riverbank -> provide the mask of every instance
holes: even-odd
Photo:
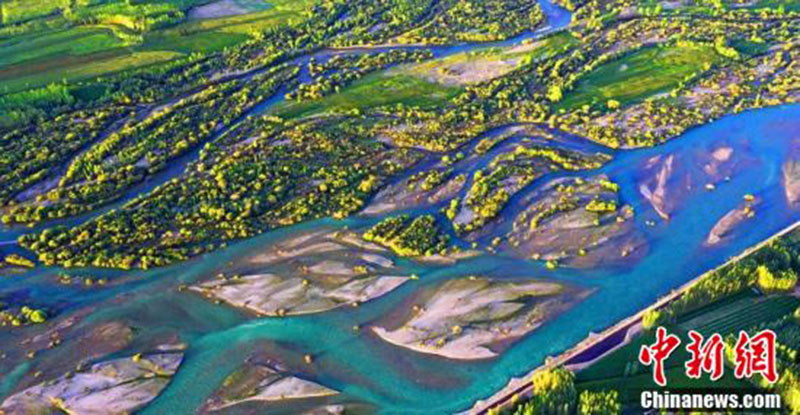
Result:
[[[648,310],[662,308],[674,301],[707,276],[720,269],[746,257],[775,240],[795,230],[800,228],[800,222],[796,222],[767,239],[745,250],[717,267],[703,273],[660,299],[650,306],[608,328],[599,334],[591,334],[585,339],[570,349],[555,357],[547,359],[546,363],[534,369],[522,377],[511,379],[507,385],[487,399],[477,401],[473,407],[465,413],[480,415],[489,414],[493,411],[505,409],[521,398],[530,396],[532,391],[532,375],[537,372],[559,366],[585,367],[625,344],[637,334],[643,316]]]

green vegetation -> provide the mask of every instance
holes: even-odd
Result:
[[[491,162],[486,170],[477,170],[474,175],[472,184],[464,201],[473,214],[469,221],[455,222],[456,230],[460,232],[470,232],[480,228],[497,215],[507,203],[511,196],[545,173],[561,170],[573,171],[598,168],[607,160],[603,155],[588,155],[557,148],[548,148],[535,145],[518,145],[511,151],[499,154]],[[574,205],[566,202],[539,219],[562,210],[571,209]],[[538,221],[535,217],[531,226],[535,228]]]
[[[2,24],[17,23],[39,18],[46,18],[56,14],[68,20],[85,23],[90,22],[95,23],[104,22],[125,26],[131,29],[141,29],[165,23],[181,17],[183,12],[196,4],[201,4],[207,2],[203,0],[158,0],[136,3],[127,2],[119,0],[74,2],[69,0],[43,0],[39,1],[17,0],[8,0],[3,3]]]
[[[378,243],[388,247],[401,256],[429,256],[439,253],[445,253],[448,246],[449,237],[441,232],[437,227],[436,220],[432,215],[419,216],[411,220],[408,214],[385,219],[368,230],[362,235],[365,240]]]
[[[694,330],[704,333],[736,334],[741,330],[746,330],[756,326],[761,322],[776,320],[793,312],[800,304],[800,300],[790,296],[773,296],[769,297],[749,296],[733,302],[720,304],[716,303],[712,306],[703,309],[703,313],[681,323],[680,327],[689,330]],[[746,314],[741,312],[747,310]]]
[[[22,94],[27,93],[29,89],[61,83],[65,81],[69,84],[94,79],[99,76],[119,73],[126,70],[137,68],[146,68],[150,66],[169,62],[182,56],[180,53],[169,51],[145,51],[129,54],[123,54],[111,53],[100,56],[87,55],[69,60],[81,62],[77,65],[68,65],[69,71],[65,73],[63,67],[59,67],[57,62],[49,62],[42,65],[44,69],[34,73],[17,67],[1,73],[8,73],[12,75],[4,80],[0,73],[0,80],[3,84],[3,92],[13,93],[23,91]]]
[[[790,3],[768,0],[746,3],[655,2],[560,0],[576,11],[573,24],[559,32],[517,44],[434,58],[445,47],[428,50],[424,46],[507,39],[543,25],[543,13],[536,0],[272,0],[268,6],[240,1],[224,17],[205,0],[0,0],[0,218],[5,225],[31,225],[17,241],[28,253],[4,255],[3,267],[45,266],[144,269],[177,263],[277,228],[315,219],[349,217],[390,193],[375,210],[425,208],[437,213],[392,216],[363,231],[363,238],[406,258],[452,254],[449,220],[459,235],[490,251],[504,249],[543,261],[547,268],[599,263],[646,251],[630,206],[623,205],[619,185],[604,178],[578,179],[547,177],[600,168],[612,155],[576,151],[571,133],[611,147],[652,146],[725,114],[797,101],[797,20]],[[779,335],[781,381],[776,388],[793,403],[800,396],[796,362],[800,339],[798,299],[786,293],[796,287],[799,255],[796,240],[785,238],[735,264],[717,270],[668,306],[644,314],[645,334],[577,375],[559,367],[540,372],[533,379],[534,396],[515,409],[518,414],[598,413],[616,415],[636,401],[626,384],[649,385],[650,373],[635,362],[639,345],[652,340],[651,328],[665,324],[684,337],[687,330],[749,331],[769,327]],[[0,307],[0,326],[42,324],[62,307],[5,306]],[[107,283],[105,278],[53,275],[65,292]],[[504,344],[542,322],[542,314],[531,314],[527,328],[499,327]],[[677,358],[667,374],[680,386],[707,387],[707,380],[680,380],[681,362]],[[549,312],[573,304],[554,298],[541,303]],[[742,387],[746,382],[727,375],[717,387]],[[460,323],[443,331],[466,336],[474,328]],[[512,221],[501,216],[509,207],[525,209]],[[77,324],[62,330],[68,336],[94,327]],[[360,262],[346,268],[362,277],[369,267]],[[543,176],[552,187],[528,189]]]
[[[307,83],[301,83],[295,91],[286,94],[286,100],[304,101],[318,99],[339,91],[344,87],[368,73],[399,63],[414,61],[418,62],[431,57],[431,52],[427,50],[412,51],[398,50],[394,50],[387,52],[379,53],[372,55],[335,55],[323,63],[317,64],[313,58],[309,64],[309,72],[313,80]]]
[[[409,66],[402,71],[406,73],[447,85],[460,85],[477,84],[503,76],[520,67],[530,65],[539,60],[552,57],[564,52],[577,44],[577,40],[568,32],[561,32],[534,42],[524,42],[520,45],[512,48],[506,48],[495,47],[479,49],[473,51],[455,54]]]
[[[328,0],[318,2],[275,0],[268,9],[224,17],[201,16],[210,9],[191,9],[201,2],[164,0],[131,4],[110,0],[99,4],[42,2],[41,13],[18,12],[31,18],[0,28],[1,55],[0,138],[0,215],[5,223],[37,223],[84,214],[119,200],[126,202],[116,210],[76,226],[50,229],[20,238],[46,264],[150,267],[181,260],[276,227],[325,216],[344,217],[363,208],[369,198],[432,151],[441,153],[442,162],[415,185],[432,190],[449,179],[449,165],[475,154],[464,154],[462,146],[488,130],[514,123],[544,124],[615,147],[653,145],[725,113],[793,101],[792,65],[798,53],[787,25],[791,12],[719,6],[663,11],[653,3],[629,10],[626,1],[575,2],[576,22],[568,30],[515,46],[491,48],[429,62],[431,54],[423,50],[382,52],[371,45],[415,40],[434,43],[506,38],[541,24],[537,2],[524,0],[461,1],[403,0],[387,2]],[[607,158],[576,154],[547,145],[527,146],[498,155],[474,177],[463,197],[443,196],[443,210],[459,232],[473,232],[494,221],[511,198],[538,177],[556,170],[579,170],[600,166]],[[532,229],[563,211],[581,208],[585,220],[624,222],[627,211],[614,201],[612,186],[579,203],[549,201],[530,214],[523,228]],[[278,93],[290,98],[261,115],[258,105]],[[497,144],[488,140],[475,151],[485,151]],[[149,179],[160,186],[140,192]],[[348,51],[319,51],[357,45]],[[621,10],[631,14],[619,20]]]
[[[18,307],[13,307],[0,301],[0,327],[18,327],[31,324],[41,324],[47,322],[47,313],[43,310],[39,309],[35,309],[25,305]]]
[[[619,401],[619,394],[616,390],[608,391],[593,391],[585,390],[580,394],[578,407],[579,406],[579,415],[617,415],[621,413],[621,405]]]
[[[556,108],[575,109],[587,104],[602,105],[612,99],[624,105],[654,94],[667,91],[695,76],[721,60],[710,46],[690,44],[681,44],[673,46],[652,47],[637,51],[613,62],[601,65],[584,76],[576,83],[574,90],[570,91],[558,104]]]
[[[603,201],[598,199],[594,199],[585,206],[585,209],[590,212],[600,213],[613,212],[617,211],[617,205],[615,201]]]
[[[796,234],[774,240],[768,245],[739,261],[727,264],[704,277],[681,296],[662,310],[668,321],[674,321],[679,316],[686,316],[708,304],[716,302],[754,286],[758,282],[759,269],[767,270],[773,274],[796,273],[800,268],[800,247]]]
[[[429,191],[444,183],[452,174],[452,169],[441,170],[431,169],[431,170],[420,172],[413,175],[407,180],[407,187],[411,190],[418,188],[425,191]]]
[[[577,396],[574,381],[574,374],[568,370],[561,367],[537,371],[533,376],[533,398],[518,405],[512,412],[515,415],[537,415],[567,413],[571,413],[576,407],[576,402]]]
[[[246,14],[199,19],[191,19],[184,21],[177,25],[159,30],[151,31],[144,38],[144,42],[137,48],[145,50],[167,50],[176,51],[188,54],[193,53],[204,53],[221,51],[226,48],[231,48],[259,37],[261,32],[286,24],[298,24],[305,19],[304,14],[315,4],[315,0],[269,0],[269,8],[263,9],[264,3],[251,8],[251,12]]]
[[[23,267],[27,268],[31,268],[35,267],[35,263],[29,259],[17,254],[9,254],[4,258],[4,262],[9,265]]]
[[[444,43],[470,41],[488,41],[504,39],[518,34],[526,30],[532,30],[544,21],[544,16],[538,3],[533,0],[514,0],[510,1],[496,0],[464,0],[456,2],[438,15],[427,24],[402,35],[397,39],[398,43]]]
[[[660,325],[664,323],[665,316],[660,310],[654,309],[649,309],[643,314],[642,321],[642,327],[647,330],[653,329]]]
[[[55,118],[37,125],[4,134],[0,140],[2,151],[0,157],[0,183],[3,187],[0,191],[0,206],[15,206],[14,198],[26,189],[47,178],[72,156],[76,152],[102,135],[103,131],[125,115],[124,108],[112,107],[104,111],[98,111],[92,114],[81,111]],[[2,223],[7,224],[24,221],[7,211],[2,217]]]
[[[0,43],[0,67],[6,66],[53,56],[63,55],[78,56],[85,55],[124,46],[124,42],[117,38],[109,28],[80,26],[64,30],[57,31],[39,36],[33,35],[27,35],[11,38]]]
[[[619,402],[623,408],[635,410],[640,401],[640,389],[659,387],[653,381],[652,368],[640,365],[638,358],[639,350],[644,345],[652,344],[656,339],[652,332],[641,335],[628,344],[616,350],[591,366],[576,373],[576,388],[581,394],[585,391],[594,392],[616,391],[619,395]],[[691,340],[682,332],[678,332],[682,346],[677,349],[665,363],[665,373],[670,389],[693,388],[712,390],[717,389],[740,389],[750,387],[745,380],[736,379],[730,368],[726,368],[725,372],[722,378],[715,382],[711,382],[707,376],[696,379],[688,378],[685,374],[684,362],[689,360],[690,356],[683,346]],[[670,328],[670,333],[675,333],[674,329]]]
[[[792,0],[758,0],[753,4],[748,4],[748,7],[754,10],[759,10],[765,8],[769,8],[779,10],[783,10],[784,13],[791,12],[800,12],[800,4]]]
[[[577,412],[581,414],[615,414],[639,411],[640,390],[657,387],[653,381],[651,368],[640,365],[638,357],[642,346],[655,342],[655,330],[648,330],[661,324],[680,337],[682,345],[689,344],[688,330],[698,331],[706,336],[719,332],[725,339],[728,358],[740,330],[752,333],[765,329],[772,329],[777,335],[779,382],[774,386],[767,386],[759,376],[750,380],[734,378],[731,360],[726,362],[727,367],[722,378],[713,383],[706,375],[696,380],[686,377],[684,363],[690,359],[689,352],[681,345],[665,362],[665,373],[671,389],[692,388],[706,390],[762,387],[782,394],[790,413],[797,413],[800,403],[796,398],[800,388],[797,359],[800,342],[800,299],[788,294],[762,294],[751,290],[757,283],[757,275],[770,269],[776,272],[796,272],[799,268],[800,230],[795,230],[748,255],[724,266],[706,276],[675,300],[661,310],[650,309],[643,317],[645,332],[575,374],[560,372],[556,378],[569,385],[570,406],[575,404],[577,394]],[[558,406],[537,406],[537,402],[548,399],[551,395],[548,388],[535,387],[533,400],[517,403],[508,413],[525,414],[570,413],[554,411]],[[552,370],[542,370],[546,379],[554,378]]]
[[[547,219],[557,214],[562,212],[574,210],[577,206],[576,202],[573,200],[559,200],[558,203],[550,205],[534,214],[530,219],[529,229],[534,230],[538,228],[540,224],[544,222]]]
[[[604,2],[576,2],[576,17],[582,24],[579,32],[585,42],[598,42],[537,68],[539,75],[548,80],[542,88],[542,94],[560,112],[548,120],[551,125],[611,146],[650,146],[679,135],[688,128],[736,111],[793,101],[787,91],[792,89],[785,53],[795,56],[797,52],[790,44],[791,32],[781,28],[792,16],[774,9],[680,7],[666,11],[657,6],[640,8],[629,21],[619,22],[616,17],[630,6],[624,1]],[[679,19],[650,17],[659,14],[663,16],[681,14]],[[749,43],[759,44],[759,50],[741,46]],[[785,51],[779,51],[776,45],[785,45]]]
[[[304,20],[303,13],[313,6],[314,0],[273,0],[265,11],[260,7],[251,8],[253,12],[241,15],[209,18],[200,20],[188,19],[189,10],[195,6],[208,3],[208,0],[164,0],[132,3],[120,0],[97,2],[54,1],[38,2],[23,0],[12,0],[3,2],[3,16],[6,23],[20,21],[28,22],[0,30],[0,78],[3,88],[0,93],[15,92],[30,88],[38,88],[54,82],[80,83],[103,75],[169,62],[193,53],[207,54],[245,43],[261,32],[283,24],[296,24]]]
[[[800,327],[792,316],[800,300],[784,295],[767,297],[737,294],[730,301],[726,298],[692,314],[692,319],[678,325],[667,325],[668,330],[679,335],[684,345],[689,343],[688,330],[697,330],[706,335],[719,333],[726,337],[730,349],[733,345],[731,338],[741,330],[756,332],[768,327],[778,334],[779,363],[782,373],[778,389],[784,396],[785,402],[789,403],[788,395],[796,393],[797,383],[793,380],[796,376],[796,351],[800,344],[799,337]],[[638,353],[642,345],[654,343],[654,331],[649,331],[576,374],[576,388],[580,391],[597,391],[613,389],[620,392],[621,401],[626,408],[637,408],[640,388],[656,387],[652,380],[652,369],[638,364]],[[666,375],[670,388],[699,388],[704,389],[753,388],[746,380],[735,379],[730,361],[723,378],[713,383],[705,376],[698,379],[686,378],[684,364],[690,357],[684,347],[679,347],[666,362]]]
[[[106,137],[92,148],[72,158],[58,181],[58,186],[46,193],[46,206],[42,197],[32,203],[17,204],[6,200],[11,206],[3,217],[4,222],[26,223],[75,215],[92,208],[95,204],[111,201],[120,197],[126,189],[161,170],[166,169],[168,163],[208,140],[223,126],[230,125],[248,110],[275,93],[280,86],[296,76],[297,68],[279,66],[252,79],[259,84],[253,89],[237,81],[219,84],[193,96],[181,100],[152,114],[140,123],[129,125]],[[6,139],[9,146],[33,146],[43,135],[40,129],[18,130],[16,135]],[[36,171],[36,167],[46,169],[50,160],[41,158],[35,167],[21,163],[13,167],[14,178],[21,168],[46,176],[47,170]],[[81,144],[79,140],[92,137],[74,137],[77,147]],[[65,148],[64,153],[71,154],[73,149]],[[13,186],[6,195],[11,196]],[[73,123],[65,128],[75,128]],[[60,141],[60,135],[52,138]]]
[[[416,202],[437,213],[393,216],[364,231],[363,237],[406,258],[455,253],[444,217],[476,248],[491,239],[489,250],[516,249],[552,269],[643,252],[631,207],[622,204],[619,185],[605,178],[545,180],[554,186],[523,193],[535,180],[557,172],[576,172],[601,167],[612,156],[576,151],[565,131],[611,147],[652,146],[725,114],[797,101],[797,17],[787,3],[772,1],[691,3],[561,0],[576,11],[574,23],[562,31],[511,46],[493,47],[436,59],[423,45],[507,39],[543,25],[542,11],[536,0],[274,0],[267,6],[215,12],[207,0],[42,0],[1,0],[0,7],[0,217],[5,225],[32,225],[17,242],[30,253],[4,256],[5,267],[55,266],[147,269],[180,262],[279,227],[322,218],[344,219],[391,192],[377,209],[413,209]],[[666,307],[644,314],[645,329],[666,324],[684,337],[687,329],[733,331],[770,327],[779,335],[782,380],[775,389],[797,401],[798,300],[787,293],[796,286],[799,254],[795,240],[783,239],[737,263],[718,270]],[[557,367],[535,375],[533,398],[520,403],[516,413],[619,413],[635,400],[626,384],[649,385],[650,373],[635,364],[637,347],[653,338],[647,329],[641,337],[578,374]],[[60,308],[2,307],[0,324],[11,327],[43,323]],[[57,276],[61,284],[105,285],[105,278]],[[524,210],[510,223],[500,215],[513,203]],[[708,387],[707,380],[683,380],[677,386]],[[718,386],[743,386],[745,382],[728,376]],[[678,378],[683,369],[678,360],[667,376]],[[544,238],[567,227],[570,238]],[[509,131],[478,142],[483,133]],[[465,335],[469,326],[445,327]],[[361,274],[368,267],[360,264],[347,268]]]
[[[324,113],[343,113],[352,112],[359,113],[365,110],[378,107],[400,105],[415,107],[428,108],[445,103],[459,92],[458,88],[442,86],[411,76],[398,73],[374,73],[354,82],[337,94],[317,100],[287,103],[276,106],[272,112],[276,115],[286,119],[305,117],[312,115]]]
[[[39,259],[46,264],[60,263],[66,266],[131,267],[145,268],[167,264],[215,249],[220,241],[249,237],[278,226],[285,226],[308,219],[332,216],[342,218],[360,209],[385,179],[417,161],[418,155],[403,149],[387,150],[385,146],[356,133],[348,124],[314,121],[295,125],[268,118],[250,118],[218,139],[206,144],[197,162],[189,166],[186,175],[170,180],[146,197],[134,200],[121,209],[110,212],[80,226],[71,228],[51,228],[37,234],[23,236],[19,241],[22,245],[39,253]],[[253,137],[242,143],[240,137]]]
[[[756,268],[758,286],[762,291],[771,293],[774,292],[783,292],[792,291],[796,285],[798,279],[797,272],[792,269],[781,270],[774,274],[770,269],[763,265],[761,265]]]

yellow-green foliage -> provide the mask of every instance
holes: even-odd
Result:
[[[557,203],[553,204],[542,210],[535,213],[535,214],[530,221],[530,230],[532,231],[536,229],[544,220],[549,218],[558,213],[575,209],[576,205],[574,201],[567,199],[561,199]]]
[[[45,322],[47,318],[47,314],[43,310],[33,309],[24,305],[21,309],[22,314],[29,322],[36,324],[40,324]]]
[[[12,308],[0,303],[0,326],[11,326],[16,327],[31,324],[41,324],[47,321],[47,313],[43,310],[30,307],[24,305],[18,308]]]
[[[557,393],[569,395],[574,393],[574,374],[570,371],[562,367],[558,367],[552,369],[542,370],[535,373],[532,378],[533,388],[534,395],[544,395]]]
[[[665,91],[678,84],[694,74],[701,72],[705,65],[723,60],[721,56],[717,54],[712,46],[699,44],[683,44],[672,46],[644,48],[615,61],[607,63],[598,67],[579,79],[573,90],[565,94],[562,101],[562,92],[557,85],[552,86],[549,97],[552,102],[559,102],[558,108],[579,108],[584,104],[598,103],[609,107],[609,101],[614,101],[612,105],[616,107],[652,94]]]
[[[62,55],[68,55],[72,57],[79,56],[119,47],[125,45],[115,35],[113,31],[107,28],[94,27],[79,27],[40,34],[21,35],[0,41],[0,66],[14,65],[34,60]]]
[[[756,268],[757,280],[758,286],[765,292],[771,293],[776,292],[789,291],[793,290],[797,282],[797,275],[792,269],[780,271],[773,273],[766,265],[760,265]]]
[[[649,309],[642,315],[642,327],[648,330],[654,328],[659,325],[663,324],[665,316],[660,310],[654,309]]]
[[[590,212],[602,213],[613,212],[617,211],[617,206],[616,202],[610,201],[611,202],[604,201],[597,199],[593,199],[586,205],[585,209]]]
[[[800,414],[800,378],[795,373],[795,369],[789,366],[779,381],[778,388],[781,392],[784,404],[788,409],[787,413],[794,415]]]
[[[417,173],[408,179],[408,187],[412,190],[418,186],[421,189],[425,191],[429,191],[442,184],[450,175],[452,173],[452,169],[440,170],[433,169],[426,171]]]
[[[449,237],[440,232],[432,215],[423,215],[411,220],[407,214],[385,219],[365,232],[362,237],[366,240],[379,243],[390,248],[400,256],[410,256],[431,255],[444,251],[447,247]]]
[[[340,112],[354,111],[358,112],[377,107],[400,104],[417,107],[429,107],[444,103],[459,92],[461,88],[449,87],[426,81],[414,76],[382,72],[378,72],[366,76],[337,93],[318,100],[298,102],[284,103],[277,105],[273,111],[277,115],[287,119],[306,116],[328,112]]]
[[[448,219],[452,221],[457,216],[460,205],[460,199],[456,198],[450,200],[449,204],[445,211],[445,213]]]
[[[517,412],[526,415],[560,413],[571,413],[575,406],[577,397],[574,382],[575,375],[570,371],[562,367],[552,368],[539,371],[534,374],[532,379],[533,385],[533,396],[531,400],[519,408]]]
[[[616,183],[610,180],[602,178],[604,179],[598,179],[598,184],[604,189],[615,193],[619,191],[619,184]]]
[[[35,263],[28,259],[17,254],[10,254],[5,257],[4,261],[8,264],[22,267],[31,268],[35,267]]]
[[[544,22],[544,15],[538,3],[530,0],[462,0],[455,2],[451,2],[452,6],[440,13],[431,24],[423,26],[399,37],[400,43],[443,43],[459,41],[489,41],[503,39],[535,27]]]
[[[614,390],[604,391],[593,391],[585,390],[580,394],[579,401],[579,415],[616,415],[621,413],[621,405],[618,391]]]

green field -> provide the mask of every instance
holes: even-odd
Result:
[[[750,40],[738,39],[730,44],[739,52],[747,56],[753,56],[762,54],[767,53],[770,47],[769,44],[756,42]]]
[[[302,13],[316,2],[312,0],[269,0],[269,8],[258,7],[254,4],[247,7],[252,12],[245,14],[198,20],[190,20],[169,28],[152,32],[145,36],[145,40],[141,48],[149,50],[164,49],[188,53],[195,52],[211,52],[220,50],[226,47],[235,45],[249,39],[253,33],[282,24],[297,23],[303,19]],[[237,3],[257,3],[252,0],[238,0]]]
[[[299,22],[304,18],[303,12],[314,4],[314,0],[229,0],[240,14],[217,17],[191,18],[190,10],[194,6],[210,3],[210,0],[167,0],[127,3],[118,0],[104,1],[90,1],[78,7],[68,16],[62,12],[65,1],[2,0],[4,21],[28,21],[25,25],[0,31],[0,94],[8,94],[45,86],[54,82],[74,83],[117,72],[166,62],[193,53],[212,53],[248,40],[256,33],[271,27]],[[183,11],[184,18],[172,21],[166,18],[168,11]]]
[[[652,367],[641,365],[638,361],[638,353],[643,344],[652,344],[655,340],[654,332],[650,332],[639,336],[628,344],[613,352],[596,363],[585,369],[576,373],[576,388],[579,393],[585,390],[597,391],[608,390],[618,390],[622,403],[637,404],[640,398],[639,391],[643,389],[659,389],[653,380]],[[711,382],[707,376],[703,376],[699,379],[692,379],[685,376],[684,363],[691,357],[684,347],[690,341],[685,332],[681,332],[676,328],[672,327],[668,329],[670,333],[678,334],[681,339],[681,345],[673,353],[665,363],[666,377],[670,388],[709,389],[747,388],[751,385],[745,380],[736,379],[730,368],[726,368],[725,372],[722,378],[715,382]]]
[[[58,31],[39,36],[30,35],[13,38],[0,43],[0,67],[6,66],[53,56],[66,55],[78,56],[125,46],[123,42],[115,36],[112,30],[101,27],[78,27],[69,29]]]
[[[742,298],[727,304],[711,307],[703,311],[700,315],[680,324],[681,328],[688,330],[694,330],[704,333],[719,333],[724,334],[736,333],[740,330],[748,329],[764,321],[773,321],[794,311],[800,304],[800,299],[790,296],[782,296],[762,297],[754,297]],[[747,310],[746,314],[741,312]]]
[[[786,12],[792,11],[796,12],[800,11],[800,2],[793,0],[757,0],[754,5],[748,6],[755,9],[764,8],[778,8],[783,7]]]
[[[0,11],[2,11],[2,23],[5,24],[23,21],[40,17],[46,16],[53,13],[58,9],[70,4],[70,0],[3,0],[0,4]]]
[[[639,368],[639,373],[633,376],[620,376],[592,381],[582,381],[579,374],[576,380],[576,388],[579,393],[585,390],[595,391],[616,390],[620,392],[620,398],[621,402],[633,405],[639,404],[640,396],[639,392],[644,389],[649,390],[655,390],[659,388],[653,381],[650,367]],[[666,368],[665,373],[670,389],[747,389],[753,387],[747,381],[738,379],[733,375],[732,371],[728,368],[721,379],[711,383],[706,376],[699,379],[691,379],[685,376],[685,370],[682,364]],[[678,361],[673,354],[669,359]],[[635,390],[631,389],[631,385],[635,385]]]
[[[68,73],[64,72],[63,67],[50,67],[28,74],[15,71],[12,76],[4,77],[7,72],[0,70],[0,85],[2,85],[2,93],[13,93],[64,81],[71,83],[95,78],[100,76],[135,68],[168,62],[184,55],[177,52],[167,51],[147,51],[127,53],[93,56],[93,59],[80,59],[77,64],[70,65]]]
[[[411,106],[428,107],[443,103],[458,93],[460,88],[444,86],[426,81],[414,76],[390,72],[375,73],[368,75],[345,88],[341,92],[318,100],[282,103],[273,110],[273,114],[286,118],[295,118],[330,112],[341,112],[353,110],[362,110],[387,105],[402,104]]]
[[[681,344],[666,362],[666,373],[670,388],[751,388],[752,384],[745,380],[736,379],[730,367],[726,368],[725,373],[719,381],[711,382],[706,375],[698,379],[691,379],[685,376],[685,369],[683,365],[691,356],[684,347],[689,343],[688,330],[697,330],[707,336],[713,333],[719,333],[725,336],[743,330],[748,330],[771,323],[782,321],[784,317],[793,313],[800,303],[800,299],[789,295],[761,296],[748,290],[709,305],[680,318],[677,325],[667,325],[667,331],[681,337]],[[658,387],[652,380],[652,368],[638,363],[638,354],[642,345],[651,344],[655,341],[655,331],[648,331],[634,339],[628,344],[616,350],[590,366],[576,373],[576,387],[579,392],[583,390],[619,390],[622,401],[634,404],[639,400],[638,390]],[[787,327],[796,328],[796,324],[782,324]],[[777,330],[780,339],[784,330]],[[788,331],[784,337],[793,336]],[[635,385],[636,390],[630,389],[630,385]]]
[[[557,104],[557,109],[571,109],[578,108],[586,104],[604,104],[612,98],[623,104],[642,99],[655,94],[666,92],[690,76],[703,70],[704,64],[712,64],[722,59],[711,46],[684,45],[684,46],[649,47],[623,57],[617,60],[600,66],[579,79],[573,90],[565,94],[564,99]]]

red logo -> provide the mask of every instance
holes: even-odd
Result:
[[[776,336],[774,332],[770,330],[764,330],[751,338],[745,331],[740,331],[739,337],[735,347],[735,376],[740,379],[744,377],[750,377],[754,374],[759,373],[770,383],[775,383],[778,379],[775,363],[775,342]]]
[[[686,373],[688,377],[696,379],[700,378],[703,371],[711,375],[710,380],[715,381],[722,377],[724,370],[724,343],[722,338],[718,333],[711,336],[707,342],[703,343],[704,338],[701,334],[692,330],[688,333],[691,341],[686,348],[691,354],[691,360],[685,363]]]
[[[734,347],[734,373],[737,378],[751,377],[755,374],[760,374],[771,384],[778,380],[775,358],[775,349],[776,335],[772,330],[763,330],[752,337],[742,330]],[[686,348],[692,357],[684,364],[687,377],[696,379],[701,377],[703,373],[708,373],[712,382],[720,379],[724,375],[725,344],[720,334],[714,334],[706,340],[700,333],[692,330],[688,333],[690,341]],[[640,350],[639,358],[640,363],[647,366],[653,365],[653,381],[660,386],[666,386],[665,362],[681,343],[680,338],[673,334],[668,334],[664,327],[658,327],[656,333],[656,342],[650,345],[643,345]]]
[[[654,380],[659,386],[666,386],[666,379],[664,371],[664,362],[675,350],[679,346],[681,342],[679,338],[672,334],[667,335],[666,329],[662,327],[658,327],[656,341],[653,345],[647,346],[643,345],[640,351],[639,358],[640,362],[645,365],[654,365],[654,370],[653,374]]]

